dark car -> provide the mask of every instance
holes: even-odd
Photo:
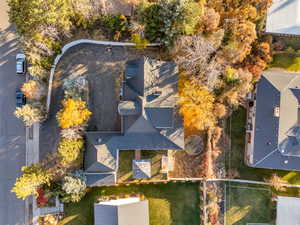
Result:
[[[17,89],[16,92],[16,105],[17,107],[21,107],[26,104],[26,98],[23,92],[19,89]]]

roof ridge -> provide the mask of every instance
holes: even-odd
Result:
[[[266,159],[270,156],[276,151],[279,149],[277,147],[276,149],[269,153],[260,160],[253,165],[253,167],[255,167]]]

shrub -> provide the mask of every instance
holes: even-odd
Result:
[[[62,182],[62,191],[63,191],[61,200],[66,203],[73,202],[79,202],[86,193],[86,182],[85,177],[81,176],[71,175],[67,176],[65,176]]]
[[[88,87],[88,83],[86,79],[83,77],[79,77],[75,79],[65,79],[63,83],[64,94],[64,98],[66,99],[70,98],[80,100],[86,100],[86,95]]]
[[[31,99],[38,100],[42,99],[46,94],[46,90],[44,85],[39,82],[35,80],[31,80],[25,83],[24,83],[21,89],[21,90],[25,95],[26,97]]]
[[[62,138],[59,144],[58,148],[58,152],[61,158],[61,162],[63,166],[67,167],[71,167],[74,166],[81,161],[82,157],[82,151],[84,143],[82,139],[76,140]]]
[[[148,43],[149,42],[145,39],[142,39],[140,35],[138,34],[133,34],[131,38],[134,43],[136,44],[136,48],[141,49],[145,49],[147,47]]]
[[[12,190],[16,194],[17,198],[22,198],[23,200],[27,198],[28,196],[37,194],[37,188],[43,185],[49,185],[51,179],[51,175],[44,169],[43,169],[41,165],[37,164],[34,165],[21,167],[23,168],[21,169],[23,173],[21,177],[17,178],[16,182]]]
[[[124,15],[117,15],[107,14],[109,15],[105,15],[102,19],[103,26],[108,30],[109,30],[112,35],[114,40],[119,40],[121,37],[129,32],[129,27],[127,19]]]
[[[31,126],[35,123],[37,123],[43,121],[45,117],[44,114],[44,112],[41,105],[25,104],[27,105],[25,105],[21,107],[17,107],[14,113],[16,117],[22,120],[26,126]]]
[[[289,183],[287,181],[275,174],[274,173],[271,177],[271,178],[264,180],[267,182],[271,184],[273,188],[277,191],[285,191],[286,189],[286,187],[282,185]]]
[[[62,101],[63,109],[62,109],[58,112],[57,117],[59,124],[60,127],[66,129],[74,126],[78,126],[86,124],[90,117],[91,113],[86,107],[86,103],[84,101],[76,100],[70,98]]]

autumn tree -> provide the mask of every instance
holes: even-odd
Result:
[[[70,98],[62,101],[63,108],[58,112],[57,117],[59,124],[60,127],[66,129],[74,126],[78,126],[86,124],[89,119],[91,115],[91,112],[87,109],[86,104],[84,101],[76,100]]]
[[[82,139],[74,140],[70,139],[62,138],[59,144],[58,149],[59,156],[61,157],[61,162],[63,166],[67,167],[76,166],[77,162],[82,159],[82,151],[84,143]]]
[[[246,58],[243,63],[244,67],[245,67],[253,74],[254,78],[253,80],[255,81],[259,80],[260,76],[262,72],[267,66],[267,64],[272,60],[270,46],[267,42],[259,42],[257,41],[253,43],[251,52]]]
[[[225,85],[225,86],[221,94],[219,95],[218,100],[223,103],[231,106],[235,106],[239,105],[246,95],[253,87],[251,81],[252,83],[252,74],[248,71],[243,69],[239,69],[236,71],[237,75],[237,81],[230,85]]]
[[[246,56],[250,54],[251,50],[251,45],[253,42],[257,37],[255,28],[255,24],[249,21],[240,21],[240,22],[232,24],[229,37],[228,43],[224,46],[222,54],[223,58],[230,63],[235,63],[242,62],[245,58]]]
[[[14,113],[16,116],[18,118],[22,120],[26,126],[31,126],[35,123],[37,123],[43,121],[45,117],[44,113],[43,108],[41,105],[37,104],[27,104],[21,107],[17,107]]]
[[[69,16],[70,14],[69,1],[65,0],[53,0],[49,1],[41,0],[8,0],[9,10],[9,14],[10,22],[16,25],[18,32],[23,35],[31,35],[35,34],[40,27],[45,26],[49,24],[54,24],[58,27],[62,27],[64,29],[69,29],[70,25]]]
[[[83,128],[78,126],[79,127],[75,127],[64,129],[61,130],[61,135],[63,138],[77,140],[77,139],[81,139],[83,134]]]
[[[26,199],[28,196],[37,194],[37,188],[43,185],[49,185],[51,179],[51,175],[38,164],[33,165],[21,167],[23,168],[21,169],[23,173],[21,177],[17,178],[16,182],[12,190],[11,191],[15,193],[18,199],[19,198]]]
[[[198,131],[206,129],[211,126],[215,125],[215,119],[213,113],[214,101],[214,97],[204,86],[200,86],[197,84],[192,82],[188,79],[184,77],[180,77],[181,80],[179,84],[179,92],[180,98],[179,102],[180,106],[179,112],[183,115],[184,126],[188,132]]]
[[[46,89],[44,85],[40,82],[35,80],[31,80],[25,83],[24,83],[21,89],[21,90],[25,95],[28,98],[36,100],[39,100],[46,96]]]
[[[218,12],[217,12],[212,8],[205,8],[204,15],[201,17],[201,21],[199,23],[199,29],[204,32],[212,32],[216,31],[219,25],[220,21],[220,16]]]

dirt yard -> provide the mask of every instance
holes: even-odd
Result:
[[[88,104],[89,110],[93,113],[89,123],[88,130],[109,131],[115,131],[120,130],[120,119],[117,112],[117,107],[119,98],[121,78],[127,60],[137,58],[143,55],[148,55],[155,56],[152,51],[141,51],[133,48],[117,47],[111,47],[111,51],[105,45],[83,44],[74,47],[67,51],[59,63],[54,77],[49,118],[42,126],[40,137],[40,145],[43,146],[42,154],[45,153],[55,151],[59,137],[59,131],[56,119],[56,114],[59,110],[61,106],[61,101],[63,98],[62,81],[67,77],[71,77],[86,76],[89,83],[89,100]]]

